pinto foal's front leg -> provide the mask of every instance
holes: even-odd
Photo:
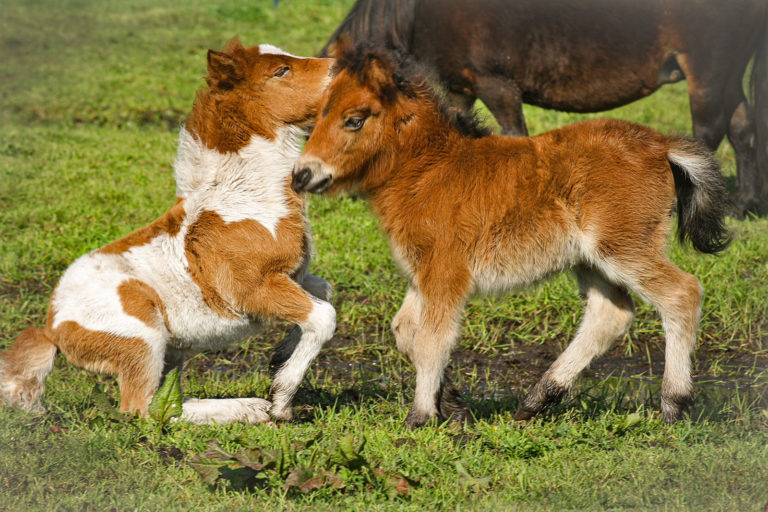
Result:
[[[272,402],[271,413],[276,419],[287,420],[292,419],[292,400],[310,364],[316,357],[322,347],[334,334],[336,322],[336,312],[332,305],[311,295],[286,274],[270,274],[264,280],[263,285],[248,298],[246,305],[248,311],[255,315],[282,319],[297,324],[301,332],[300,336],[290,345],[295,345],[286,361],[275,370],[271,388]]]
[[[276,347],[269,364],[270,374],[273,379],[277,372],[292,355],[301,339],[302,331],[298,325],[294,325],[287,335]],[[300,283],[301,287],[315,297],[322,300],[330,303],[333,295],[333,287],[328,281],[312,274],[306,273]]]

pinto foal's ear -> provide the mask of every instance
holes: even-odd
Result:
[[[214,50],[208,50],[207,61],[207,67],[209,75],[206,80],[209,86],[227,90],[232,89],[235,83],[239,82],[244,77],[238,61],[232,55]]]

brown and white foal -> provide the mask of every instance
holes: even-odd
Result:
[[[178,202],[156,221],[119,240],[79,258],[64,272],[51,298],[46,326],[25,330],[0,359],[0,401],[38,411],[46,377],[51,372],[58,349],[74,364],[92,371],[118,375],[122,410],[146,415],[152,397],[166,371],[182,364],[186,354],[217,349],[253,334],[260,318],[279,318],[299,325],[301,338],[286,340],[273,382],[272,415],[280,419],[291,418],[291,400],[308,367],[335,329],[335,311],[329,302],[332,289],[327,282],[306,272],[311,259],[311,240],[304,198],[290,189],[290,171],[300,152],[301,139],[314,117],[324,87],[328,84],[332,59],[297,58],[269,45],[244,48],[235,38],[222,52],[208,51],[208,75],[180,134],[175,168]],[[269,401],[256,398],[213,400],[186,400],[181,419],[196,423],[258,422],[268,420]]]
[[[417,372],[414,402],[406,423],[416,427],[434,416],[464,420],[468,412],[444,377],[444,369],[456,340],[464,304],[470,296],[523,288],[567,269],[574,271],[586,304],[582,323],[570,345],[546,372],[522,403],[516,417],[524,420],[561,399],[583,369],[626,331],[634,315],[630,289],[652,304],[662,316],[666,337],[666,362],[662,390],[663,419],[675,422],[692,393],[691,355],[696,339],[702,293],[698,279],[675,266],[665,254],[673,214],[677,211],[679,236],[703,252],[721,251],[730,240],[723,223],[726,195],[718,165],[704,146],[694,139],[664,136],[648,128],[627,122],[602,120],[579,123],[535,137],[487,136],[473,121],[450,115],[420,77],[414,78],[395,59],[381,51],[341,46],[336,75],[324,95],[315,128],[295,169],[292,183],[296,191],[325,192],[351,189],[368,197],[389,239],[393,255],[410,280],[410,288],[392,324],[398,348],[411,359]]]

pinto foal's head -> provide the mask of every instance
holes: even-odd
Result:
[[[433,123],[464,136],[479,137],[488,133],[472,115],[463,115],[446,107],[428,83],[429,72],[404,57],[379,48],[372,48],[365,45],[353,46],[342,37],[332,52],[337,59],[334,69],[334,77],[323,95],[313,132],[300,159],[294,168],[292,187],[299,192],[307,191],[316,193],[354,188],[366,177],[374,174],[377,166],[388,166],[391,162],[392,152],[404,147],[413,147],[425,142],[423,132],[427,124]]]
[[[208,85],[199,91],[191,113],[186,122],[187,129],[196,134],[205,145],[224,153],[238,150],[247,145],[253,135],[272,140],[276,137],[281,128],[292,126],[308,127],[313,123],[324,88],[330,82],[330,70],[334,59],[301,58],[288,54],[277,48],[269,45],[245,47],[234,37],[222,51],[209,50],[206,81]]]

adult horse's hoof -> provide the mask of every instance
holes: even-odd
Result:
[[[517,411],[514,415],[513,418],[518,421],[528,421],[536,415],[538,411],[533,410],[528,408],[523,405],[519,407]]]
[[[741,199],[737,197],[730,206],[729,210],[729,214],[736,219],[741,220],[745,219],[748,215],[760,215],[768,213],[768,206],[762,206],[760,202],[756,199]]]

